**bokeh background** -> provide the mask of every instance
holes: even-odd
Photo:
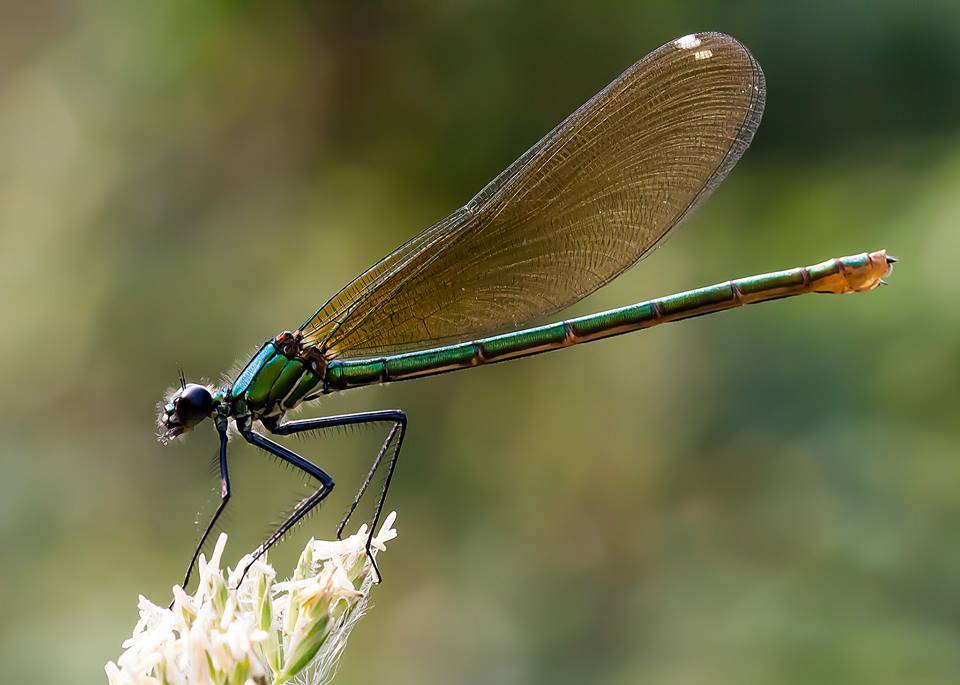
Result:
[[[97,684],[135,622],[138,592],[165,603],[196,538],[195,516],[210,495],[215,436],[209,427],[166,449],[154,440],[155,405],[182,363],[191,377],[217,378],[268,336],[301,322],[315,306],[381,255],[462,203],[538,138],[632,62],[668,40],[698,30],[725,30],[749,45],[765,69],[769,88],[766,114],[752,148],[718,192],[652,257],[576,309],[583,313],[730,278],[883,247],[902,258],[889,288],[859,297],[811,297],[741,310],[515,363],[330,397],[316,411],[404,407],[412,423],[389,505],[399,511],[399,538],[382,560],[386,581],[344,655],[339,683],[811,683],[956,683],[960,677],[960,464],[958,458],[960,315],[956,306],[960,208],[960,5],[953,2],[775,2],[452,3],[42,2],[0,4],[0,467],[0,682]],[[230,561],[251,547],[301,484],[244,444],[234,445]],[[309,535],[326,536],[381,436],[370,430],[300,445],[339,479],[339,497],[271,557],[286,569]]]

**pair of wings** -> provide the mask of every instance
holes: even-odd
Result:
[[[407,242],[346,286],[301,327],[305,344],[320,348],[328,358],[354,358],[419,349],[478,338],[516,328],[565,308],[600,288],[639,260],[723,180],[750,143],[759,124],[765,100],[765,81],[758,63],[743,45],[722,33],[702,33],[679,38],[644,57],[558,125],[461,208]]]

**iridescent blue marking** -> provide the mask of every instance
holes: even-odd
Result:
[[[265,363],[276,351],[274,346],[271,342],[267,342],[243,370],[236,379],[231,390],[231,396],[235,398],[244,394],[252,381]]]

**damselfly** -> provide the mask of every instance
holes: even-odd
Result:
[[[738,306],[813,292],[844,293],[873,290],[890,271],[893,260],[881,251],[828,260],[820,264],[741,279],[567,321],[523,329],[538,318],[558,312],[606,284],[651,251],[663,237],[715,189],[748,147],[760,122],[765,99],[764,75],[746,47],[721,33],[682,36],[641,59],[552,130],[461,208],[399,247],[336,294],[300,326],[269,339],[230,384],[217,388],[186,382],[181,372],[179,389],[164,402],[159,418],[161,440],[166,442],[211,417],[219,435],[220,502],[189,563],[183,583],[187,584],[199,551],[231,496],[228,468],[228,429],[232,421],[242,439],[305,472],[316,481],[316,488],[256,550],[257,558],[330,494],[335,480],[316,464],[265,436],[260,430],[282,436],[343,425],[382,424],[388,433],[337,531],[339,537],[381,465],[386,473],[369,528],[371,536],[380,516],[407,427],[406,414],[398,409],[286,421],[286,412],[325,394],[357,387],[423,377],[523,357]]]

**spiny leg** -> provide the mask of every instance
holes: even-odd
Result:
[[[335,486],[331,476],[308,460],[247,427],[241,429],[241,435],[251,444],[262,449],[300,469],[320,482],[320,488],[299,502],[284,522],[254,551],[251,561],[244,570],[238,583],[239,587],[251,565],[257,560],[288,531],[330,494]]]
[[[375,574],[375,582],[381,582],[382,576],[371,550],[372,540],[379,521],[401,448],[407,425],[407,418],[403,410],[381,410],[360,413],[310,419],[303,419],[281,423],[276,419],[263,421],[264,426],[273,433],[279,435],[287,435],[340,426],[374,423],[390,423],[391,427],[370,469],[347,512],[337,529],[337,539],[341,538],[342,533],[375,475],[385,455],[389,452],[390,456],[386,478],[369,527],[365,548],[367,555]]]
[[[227,461],[227,427],[225,421],[218,424],[217,428],[220,440],[219,453],[219,462],[221,491],[220,495],[221,501],[197,544],[185,574],[182,586],[185,590],[188,583],[194,567],[204,544],[230,499],[231,493]]]
[[[378,522],[389,486],[389,482],[392,477],[401,446],[406,427],[405,417],[392,425],[368,473],[356,494],[352,503],[337,528],[337,538],[342,540],[342,533],[356,509],[359,503],[373,479],[385,455],[388,451],[395,437],[397,437],[397,443],[392,451],[386,480],[371,525],[371,532]]]

